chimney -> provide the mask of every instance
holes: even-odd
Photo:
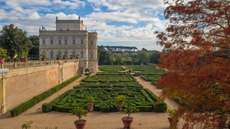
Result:
[[[57,22],[58,18],[56,15],[56,20]]]

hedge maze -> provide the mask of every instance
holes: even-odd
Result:
[[[159,112],[163,112],[168,108],[165,102],[155,103],[158,101],[158,97],[149,90],[143,88],[143,86],[139,84],[133,76],[128,73],[123,72],[125,73],[119,74],[117,71],[123,69],[121,66],[101,66],[100,70],[101,69],[106,70],[99,74],[92,76],[85,77],[80,85],[74,86],[72,90],[67,91],[63,94],[57,98],[52,101],[53,102],[43,104],[42,108],[43,112],[48,112],[52,110],[63,112],[68,112],[72,109],[78,106],[82,107],[86,110],[88,108],[87,103],[88,103],[87,98],[89,96],[93,96],[95,100],[93,110],[96,111],[100,111],[104,113],[107,112],[114,112],[118,111],[118,107],[115,98],[120,95],[125,95],[126,99],[124,102],[123,109],[129,106],[133,106],[141,110],[139,112],[153,112],[151,111]],[[111,69],[117,69],[111,73]]]

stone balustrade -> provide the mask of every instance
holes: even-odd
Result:
[[[60,64],[58,63],[62,64],[65,63],[79,61],[76,59],[68,59],[70,60],[66,59],[68,60],[58,60],[42,61],[35,61],[21,62],[5,63],[1,64],[1,69],[5,68],[10,69],[15,69],[24,68],[35,67],[47,65]]]

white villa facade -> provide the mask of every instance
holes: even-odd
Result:
[[[63,55],[67,55],[67,59],[70,59],[70,55],[74,55],[74,59],[76,59],[75,55],[79,53],[79,68],[84,68],[85,62],[86,64],[86,68],[89,68],[91,72],[97,72],[98,68],[97,51],[97,35],[96,31],[94,32],[88,32],[87,30],[83,30],[84,24],[83,26],[83,21],[79,19],[77,20],[58,20],[58,17],[56,17],[56,30],[47,30],[39,28],[39,55],[43,53],[47,55],[46,60],[56,60],[56,54],[60,54],[62,60],[63,56]]]

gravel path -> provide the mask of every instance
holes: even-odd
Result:
[[[5,117],[0,118],[0,129],[21,129],[21,125],[26,121],[30,121],[30,120],[34,121],[30,129],[54,129],[56,126],[59,129],[76,129],[76,128],[73,122],[78,119],[77,116],[71,116],[67,113],[52,111],[47,113],[43,113],[41,108],[43,103],[48,103],[56,98],[66,91],[73,88],[73,86],[78,85],[84,77],[80,77],[80,78],[76,80],[67,86],[34,106],[18,116],[14,117],[10,117],[10,113],[3,116]],[[86,125],[84,129],[123,129],[123,124],[121,120],[122,117],[127,116],[124,112],[120,112],[104,113],[94,111],[87,114],[87,117],[82,117],[87,121]],[[134,119],[130,129],[168,129],[169,125],[168,119],[168,115],[166,113],[144,112],[139,112],[131,114]],[[162,90],[158,89],[149,82],[145,81],[139,77],[136,77],[138,82],[146,88],[150,89],[154,94],[159,95]],[[174,107],[177,105],[174,101],[166,100],[168,107]]]

